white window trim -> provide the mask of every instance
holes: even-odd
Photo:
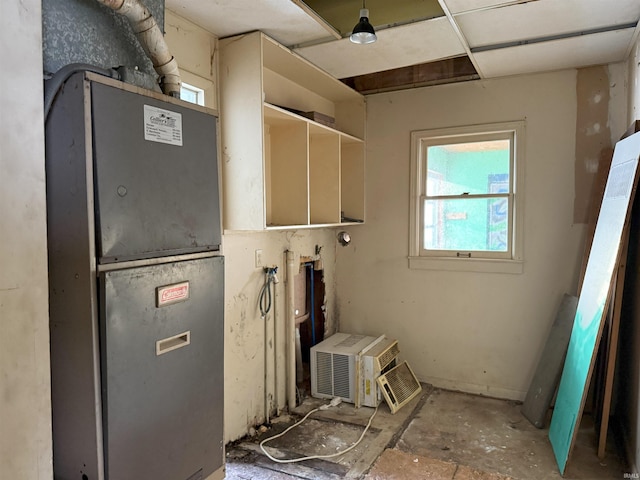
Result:
[[[411,160],[409,262],[409,269],[429,269],[436,270],[518,274],[523,272],[524,258],[523,253],[524,243],[523,239],[524,223],[524,176],[525,154],[525,121],[520,121],[506,122],[418,131],[411,132]],[[512,223],[513,227],[512,250],[511,258],[474,258],[446,256],[421,255],[421,246],[422,202],[421,197],[423,181],[425,177],[423,157],[426,139],[431,139],[475,135],[491,134],[497,132],[513,132],[515,137],[513,167],[513,207],[514,211]]]

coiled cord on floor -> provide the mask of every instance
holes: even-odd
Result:
[[[323,459],[336,457],[345,454],[357,446],[362,440],[370,427],[378,409],[377,405],[369,419],[365,428],[356,442],[349,447],[339,452],[323,455],[315,455],[289,459],[279,459],[275,458],[266,451],[264,444],[270,441],[281,437],[297,426],[301,424],[312,414],[320,410],[325,410],[340,403],[338,398],[338,402],[334,400],[330,403],[314,409],[308,413],[299,421],[289,427],[284,431],[278,434],[264,440],[259,444],[262,451],[268,458],[277,463],[292,463],[314,459]]]

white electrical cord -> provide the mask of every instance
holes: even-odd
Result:
[[[341,398],[333,398],[330,403],[314,409],[305,415],[301,420],[287,428],[285,431],[266,439],[259,443],[262,451],[268,458],[277,463],[293,463],[307,460],[329,458],[336,457],[344,454],[356,447],[362,440],[370,427],[375,416],[378,410],[377,406],[370,417],[364,430],[357,441],[349,447],[339,452],[325,455],[316,455],[290,459],[278,459],[269,454],[264,447],[264,444],[270,441],[283,436],[292,429],[301,424],[312,414],[320,410],[326,410],[331,407],[336,406],[341,402]]]

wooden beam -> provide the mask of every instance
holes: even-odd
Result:
[[[468,57],[464,56],[433,62],[415,65],[342,79],[343,82],[360,93],[367,94],[433,85],[445,83],[451,83],[478,79],[479,76]]]

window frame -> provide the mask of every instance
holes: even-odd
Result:
[[[411,163],[409,268],[504,273],[522,273],[523,269],[524,166],[525,120],[415,131],[411,132]],[[510,192],[504,197],[509,199],[509,248],[507,253],[486,251],[457,252],[453,250],[427,250],[423,248],[424,218],[425,199],[449,199],[464,198],[463,195],[449,195],[427,196],[427,166],[426,149],[431,146],[469,143],[477,141],[508,139],[512,140],[512,147],[510,157]],[[468,198],[496,198],[494,194],[475,194]]]
[[[183,89],[194,93],[196,98],[196,102],[192,102],[181,96],[181,99],[190,103],[193,103],[201,106],[205,106],[205,91],[204,89],[183,81],[181,84],[181,95]]]
[[[183,69],[180,69],[181,81],[194,88],[203,91],[203,99],[204,101],[203,106],[208,108],[217,109],[217,105],[216,90],[214,82],[208,79],[192,73]]]

